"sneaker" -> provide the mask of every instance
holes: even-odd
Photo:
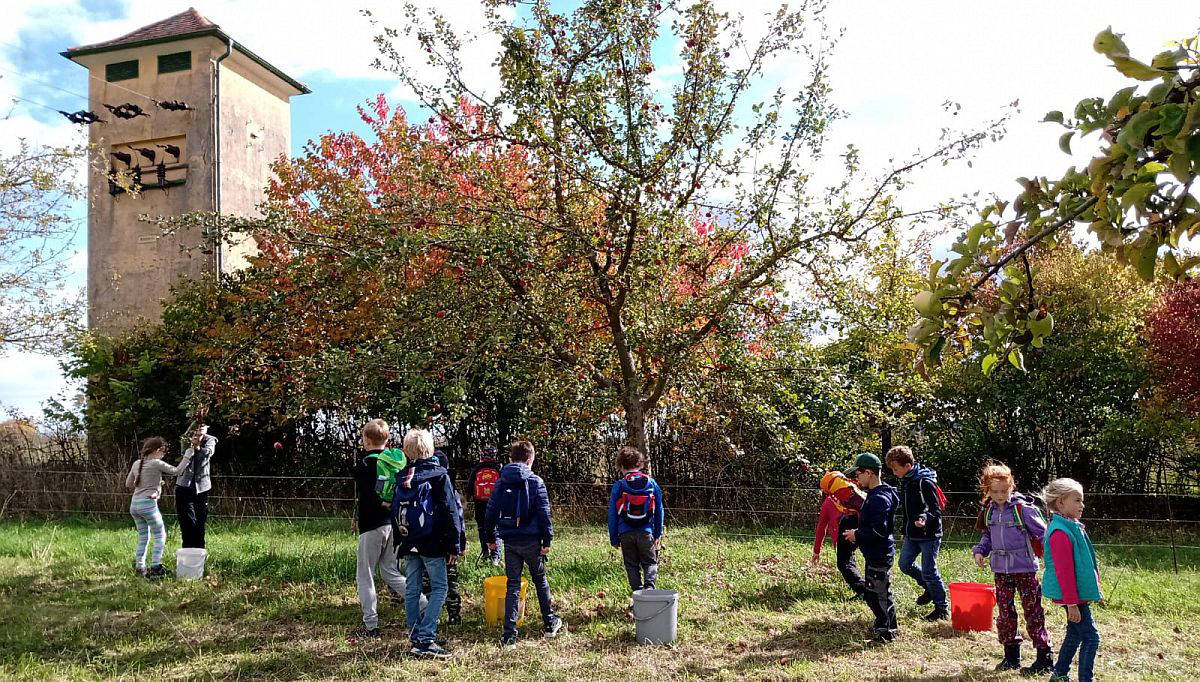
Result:
[[[414,643],[409,653],[419,657],[427,658],[446,659],[451,658],[451,654],[447,649],[440,645],[435,640],[424,644]]]
[[[950,614],[945,607],[936,607],[931,613],[924,617],[924,621],[934,622],[949,619]]]
[[[504,649],[512,649],[516,647],[518,637],[515,633],[510,635],[503,635],[500,640],[499,646]]]
[[[891,631],[881,630],[874,632],[874,640],[879,643],[885,644],[894,642],[896,638],[896,633]]]
[[[150,567],[145,573],[145,577],[152,580],[161,579],[168,575],[162,565],[158,564]]]
[[[144,565],[140,565],[135,562],[133,565],[133,567],[135,574],[141,577],[145,577],[147,573],[147,569]]]
[[[555,638],[564,626],[565,624],[559,616],[552,616],[551,621],[544,627],[544,636],[547,638]]]
[[[919,606],[923,606],[932,603],[933,598],[929,591],[925,590],[916,600],[916,604]]]
[[[378,627],[372,628],[361,626],[350,633],[347,639],[372,638],[377,638],[381,637],[381,632]]]

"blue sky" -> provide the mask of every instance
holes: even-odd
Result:
[[[915,177],[907,199],[916,206],[974,190],[1014,193],[1016,176],[1060,173],[1068,165],[1085,163],[1095,146],[1077,143],[1073,159],[1057,151],[1057,128],[1038,123],[1047,109],[1071,109],[1079,98],[1112,92],[1125,84],[1090,47],[1093,35],[1110,24],[1125,36],[1133,51],[1148,56],[1162,49],[1164,41],[1196,32],[1200,17],[1181,2],[1093,0],[1089,2],[1014,0],[1004,2],[833,0],[828,17],[832,25],[846,31],[832,58],[834,98],[851,116],[836,127],[829,148],[833,155],[851,141],[862,150],[866,166],[881,169],[935,143],[941,126],[965,126],[997,115],[1005,104],[1019,98],[1022,106],[1005,139],[989,146],[974,159],[973,167],[934,168]],[[374,30],[357,9],[368,5],[384,25],[399,26],[403,21],[401,2],[337,4],[322,0],[284,2],[101,0],[5,0],[5,22],[0,27],[0,104],[9,116],[0,120],[0,152],[19,136],[52,143],[68,140],[74,131],[58,114],[22,101],[10,103],[13,95],[65,110],[80,108],[85,100],[37,82],[43,81],[76,93],[87,93],[87,72],[57,54],[67,47],[110,39],[193,6],[249,48],[312,89],[313,93],[292,99],[292,147],[295,155],[307,140],[328,131],[365,130],[353,107],[383,91],[396,103],[404,97],[393,76],[371,69]],[[55,359],[11,353],[0,358],[0,402],[34,414],[40,401],[63,390]],[[474,82],[493,83],[494,43],[484,41],[471,48],[467,71]],[[745,13],[750,33],[778,2],[718,0],[727,10]],[[479,26],[482,12],[471,1],[455,2],[451,18],[461,30]],[[72,281],[83,283],[84,228],[75,239],[77,254],[68,264]],[[797,63],[782,62],[769,75],[789,85],[802,71]],[[668,79],[678,46],[664,41],[655,52]],[[948,99],[963,104],[961,115],[951,118],[940,106]]]

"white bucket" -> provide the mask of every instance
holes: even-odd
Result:
[[[635,635],[637,642],[645,644],[672,644],[677,638],[677,614],[678,592],[671,590],[645,589],[633,592],[633,611],[635,624]]]
[[[181,548],[176,551],[176,574],[179,579],[198,579],[203,578],[207,553],[206,549],[200,548]]]

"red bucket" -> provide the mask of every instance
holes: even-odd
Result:
[[[995,600],[995,589],[993,585],[965,582],[949,583],[949,594],[951,605],[951,621],[953,629],[963,631],[988,631],[992,629]]]

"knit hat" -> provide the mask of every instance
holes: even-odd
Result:
[[[872,453],[862,453],[856,458],[855,465],[856,470],[865,468],[878,470],[882,470],[882,463],[879,457]]]
[[[484,445],[480,451],[480,459],[486,461],[497,460],[497,448],[493,445]]]

